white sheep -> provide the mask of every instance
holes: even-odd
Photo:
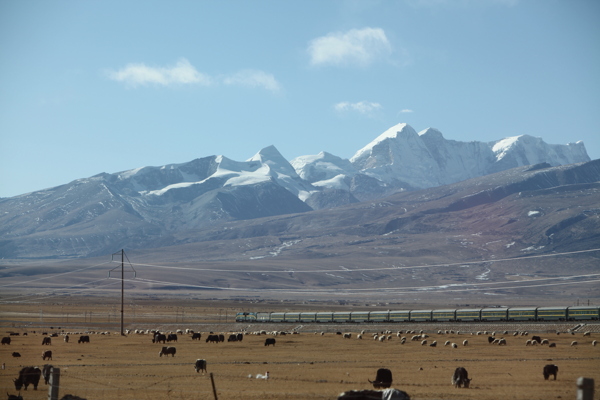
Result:
[[[256,379],[262,379],[266,380],[269,379],[269,371],[267,371],[264,375],[262,374],[258,374],[256,375]]]

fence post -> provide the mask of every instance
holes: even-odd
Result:
[[[58,400],[59,396],[59,390],[60,372],[60,368],[52,367],[51,372],[49,383],[50,385],[48,391],[48,400]]]
[[[213,375],[212,371],[210,374],[211,384],[212,382],[213,395],[215,400],[218,400],[217,395],[216,389],[213,376]]]
[[[577,381],[577,400],[593,400],[594,394],[594,380],[590,378],[580,377]]]

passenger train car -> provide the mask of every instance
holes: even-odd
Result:
[[[573,321],[600,320],[600,306],[556,306],[554,307],[504,307],[452,309],[413,310],[333,312],[239,312],[236,316],[236,322],[261,322],[278,323],[282,322],[307,323],[313,322],[320,323],[368,323],[411,322],[477,322],[500,321]]]

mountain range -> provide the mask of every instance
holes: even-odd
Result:
[[[115,249],[162,248],[166,246],[212,240],[201,232],[217,232],[228,222],[260,220],[265,228],[252,228],[259,237],[260,230],[267,229],[263,218],[339,210],[352,204],[377,201],[399,193],[416,192],[516,169],[524,174],[530,164],[543,171],[565,165],[584,163],[577,168],[592,169],[574,180],[552,180],[557,186],[598,182],[597,163],[590,161],[582,141],[565,145],[548,145],[541,139],[526,135],[507,138],[493,142],[459,142],[445,139],[440,132],[431,128],[418,133],[407,124],[394,125],[347,160],[325,152],[287,161],[273,145],[261,150],[246,162],[235,161],[219,154],[180,164],[146,167],[111,174],[103,173],[59,186],[0,200],[0,259],[82,258],[114,253]],[[507,194],[505,189],[468,194],[445,207],[449,210]],[[405,226],[411,219],[395,218],[387,222],[389,226]],[[514,184],[523,190],[532,190],[528,183]],[[537,183],[536,190],[553,187]]]

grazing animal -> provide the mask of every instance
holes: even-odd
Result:
[[[468,341],[466,338],[463,342],[463,346],[467,346],[468,345]]]
[[[161,343],[165,344],[167,339],[166,335],[158,333],[154,334],[153,343],[158,343],[163,342]]]
[[[7,399],[10,400],[23,400],[23,398],[20,394],[18,395],[11,395],[7,393]]]
[[[347,391],[342,393],[338,396],[337,400],[380,400],[384,399],[389,400],[410,400],[410,396],[406,392],[395,389],[386,389],[382,391],[376,390],[355,390]]]
[[[547,345],[549,344],[549,340],[547,339],[542,339],[541,343],[539,344],[543,345]]]
[[[392,373],[389,369],[383,368],[377,369],[376,377],[374,381],[369,381],[375,389],[384,388],[389,388],[392,384],[393,380],[392,377]]]
[[[170,342],[172,341],[177,342],[178,338],[177,334],[169,334],[167,337],[166,341],[169,342]]]
[[[558,368],[559,367],[553,364],[549,364],[544,366],[543,371],[543,375],[545,380],[549,380],[550,375],[553,375],[555,381],[557,378]]]
[[[50,360],[52,360],[52,352],[51,350],[47,350],[42,353],[42,357],[44,361],[45,360],[48,358]]]
[[[583,333],[584,338],[586,336],[591,336],[591,332],[589,331],[587,331]]]
[[[201,338],[201,333],[193,333],[192,336],[192,340],[200,340]]]
[[[256,379],[265,379],[265,380],[269,379],[269,371],[267,371],[264,375],[262,374],[258,374],[256,375]]]
[[[205,373],[207,372],[207,363],[205,359],[197,359],[195,363],[195,369],[197,373],[202,370],[204,374]]]
[[[532,341],[528,339],[526,342],[526,346],[531,346],[532,345]]]
[[[556,347],[556,343],[550,343],[549,346],[551,348],[555,348]]]
[[[53,366],[48,364],[45,364],[42,369],[42,376],[44,379],[45,384],[48,385],[49,383],[52,370]]]
[[[265,341],[264,345],[267,346],[272,345],[274,346],[276,342],[275,338],[267,338]]]
[[[68,343],[69,341],[69,335],[65,335],[64,340],[64,342]]]
[[[223,334],[219,334],[218,337],[219,342],[224,342],[225,340],[224,336]]]
[[[572,341],[571,344],[571,346],[577,346],[578,342],[576,341]]]
[[[532,336],[532,339],[530,340],[538,342],[538,344],[541,344],[542,340],[540,336]]]
[[[51,338],[49,337],[44,337],[42,343],[42,345],[51,345]]]
[[[16,390],[20,390],[23,386],[25,391],[31,383],[36,391],[41,374],[41,370],[37,367],[23,367],[19,373],[19,377],[13,380]]]
[[[176,348],[174,347],[168,346],[170,347],[163,346],[160,352],[159,351],[159,355],[161,358],[163,354],[164,355],[168,357],[169,354],[173,356],[171,357],[174,357],[176,353]]]
[[[500,345],[507,345],[507,343],[505,339],[504,338],[500,338],[502,339],[499,339],[497,344]]]
[[[217,335],[208,335],[206,341],[206,343],[211,342],[215,343],[219,343],[219,336]]]
[[[244,335],[241,333],[239,333],[236,335],[237,341],[241,341],[239,342],[243,341],[243,339]]]
[[[6,345],[10,345],[11,341],[11,338],[9,337],[3,337],[1,340],[1,344],[3,345],[8,344]]]
[[[434,341],[430,344],[428,345],[431,347],[436,347],[437,345],[437,341]]]
[[[463,367],[459,367],[455,369],[455,370],[451,380],[452,384],[457,388],[461,387],[468,388],[472,379],[469,379],[467,370]]]
[[[596,346],[597,344],[597,340],[593,340],[595,341],[592,341],[592,346]]]
[[[491,344],[494,342],[495,338],[492,336],[488,336],[488,343]]]
[[[459,346],[455,343],[451,343],[451,347],[453,348],[457,348]]]
[[[81,335],[79,339],[78,338],[78,343],[90,343],[90,340],[89,335]]]
[[[233,334],[229,335],[229,336],[227,340],[229,342],[236,342],[238,341],[237,336],[236,334]]]
[[[348,339],[350,339],[352,335],[351,333],[344,333],[343,336],[343,338]]]
[[[427,345],[427,340],[422,340],[421,343],[422,346]]]
[[[14,352],[13,351],[12,356],[16,358],[21,357],[21,354],[18,352]]]

